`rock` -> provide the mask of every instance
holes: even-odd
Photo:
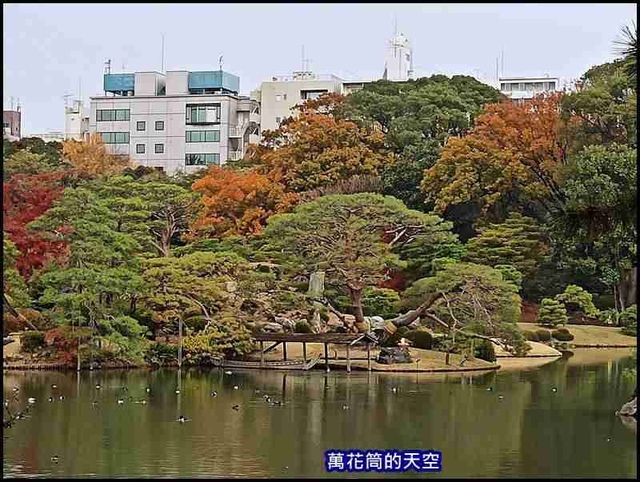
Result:
[[[229,281],[225,283],[226,290],[231,293],[233,293],[237,291],[237,283],[233,281]]]
[[[407,363],[411,363],[412,361],[408,348],[398,347],[381,347],[378,356],[376,360],[379,363],[384,364]]]
[[[369,317],[365,317],[365,319],[369,322],[371,329],[372,330],[376,330],[383,329],[385,325],[385,322],[383,318],[379,316],[373,316]]]
[[[311,328],[313,333],[321,333],[322,331],[322,322],[319,311],[320,310],[316,309],[311,320],[309,324]]]
[[[322,297],[324,292],[324,284],[325,272],[321,271],[311,273],[309,281],[308,296],[316,298]]]
[[[331,327],[342,327],[343,323],[337,315],[331,312],[328,313],[328,318],[327,325]]]
[[[262,326],[262,330],[265,332],[279,333],[283,333],[284,329],[282,325],[278,323],[268,322],[270,323],[267,323]]]
[[[275,323],[276,323],[282,326],[285,330],[289,331],[293,331],[295,327],[295,323],[293,320],[283,317],[276,316],[274,317]]]
[[[370,323],[365,319],[364,323],[355,323],[355,326],[359,333],[365,333],[370,331]]]
[[[632,400],[624,404],[620,410],[617,414],[623,416],[628,416],[637,417],[637,397],[634,397]]]

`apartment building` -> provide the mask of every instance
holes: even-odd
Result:
[[[281,121],[292,114],[292,108],[296,105],[303,103],[307,100],[316,98],[325,93],[342,93],[343,80],[333,75],[318,75],[308,71],[293,72],[292,76],[273,77],[268,81],[262,83],[259,89],[254,90],[251,94],[252,99],[260,103],[261,121],[261,131],[277,129]]]
[[[104,96],[90,98],[89,131],[99,133],[111,153],[129,155],[135,165],[162,168],[166,173],[191,172],[210,165],[222,165],[231,160],[242,159],[248,143],[258,143],[260,128],[260,107],[258,102],[247,97],[239,96],[239,77],[224,71],[181,71],[104,74]]]
[[[18,106],[18,110],[3,110],[3,138],[13,141],[21,139],[21,112]]]
[[[86,140],[89,135],[90,118],[89,111],[83,104],[83,100],[79,99],[73,101],[72,106],[65,106],[65,128],[63,136],[63,139],[68,140],[72,139],[77,141]]]
[[[533,97],[542,93],[556,92],[560,90],[560,79],[555,77],[512,77],[508,78],[499,78],[499,88],[500,92],[515,101],[521,101],[533,98]]]

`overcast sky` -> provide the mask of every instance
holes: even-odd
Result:
[[[496,59],[504,50],[504,76],[550,75],[567,79],[578,77],[590,66],[615,59],[613,42],[619,35],[622,26],[637,18],[635,4],[211,4],[7,4],[3,4],[3,105],[8,109],[11,96],[21,100],[23,135],[64,130],[63,94],[77,95],[80,81],[85,105],[89,104],[89,96],[102,95],[102,75],[106,59],[112,59],[112,72],[127,72],[161,70],[161,35],[165,33],[165,70],[217,70],[219,56],[223,54],[223,69],[239,76],[241,93],[247,94],[273,75],[286,75],[301,69],[302,45],[311,68],[315,73],[334,74],[346,79],[378,79],[383,73],[386,41],[393,36],[395,18],[400,31],[411,40],[414,53],[414,68],[418,77],[435,73],[474,75],[489,83],[495,79]]]

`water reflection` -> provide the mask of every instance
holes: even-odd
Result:
[[[443,477],[550,476],[600,476],[636,477],[636,436],[614,413],[634,389],[622,375],[622,368],[632,362],[619,351],[613,357],[590,364],[581,353],[532,370],[458,374],[401,374],[358,372],[262,372],[234,370],[230,376],[218,369],[206,370],[56,373],[52,372],[4,372],[5,399],[11,394],[11,387],[18,385],[21,405],[30,397],[37,398],[30,418],[22,420],[5,433],[3,466],[6,475],[93,476],[167,476],[342,477],[324,472],[323,451],[329,448],[389,449],[434,448],[443,452]],[[264,394],[285,402],[281,407],[264,401]],[[65,400],[46,401],[54,393],[65,396]],[[175,421],[182,414],[193,421],[182,424]],[[60,456],[57,465],[50,460],[53,454]],[[147,398],[147,405],[133,403]],[[122,397],[124,385],[129,391]]]

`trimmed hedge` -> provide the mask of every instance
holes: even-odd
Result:
[[[538,337],[538,341],[543,342],[550,341],[552,336],[550,330],[540,329],[535,332]]]
[[[416,348],[425,349],[431,350],[433,346],[433,339],[431,334],[424,330],[413,330],[407,333],[404,337],[412,342],[412,346]]]
[[[480,343],[476,343],[474,350],[474,357],[490,362],[495,362],[496,358],[495,351],[493,343],[492,343],[487,340],[480,340]]]
[[[540,339],[537,332],[527,330],[523,332],[524,335],[526,340],[535,342],[539,342],[541,340]]]
[[[308,322],[300,320],[296,321],[294,329],[295,334],[296,333],[312,333],[312,329]]]
[[[37,331],[27,331],[22,334],[21,339],[21,351],[31,353],[44,346],[45,346],[45,337],[43,332]]]
[[[553,330],[551,334],[556,340],[564,342],[571,341],[574,339],[574,335],[569,332],[568,330],[564,329],[559,329],[557,330]]]
[[[545,326],[556,326],[560,324],[566,324],[568,320],[567,312],[565,306],[562,302],[548,298],[544,298],[541,302],[538,312],[538,324]]]

